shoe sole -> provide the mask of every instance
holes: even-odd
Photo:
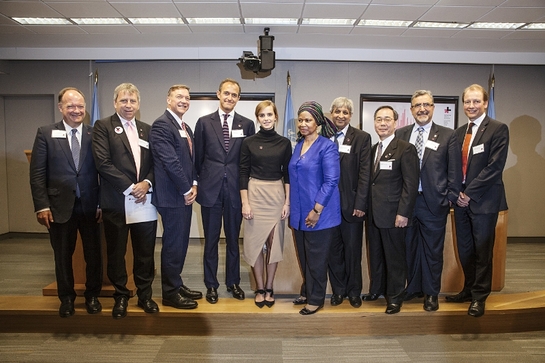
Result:
[[[161,305],[173,307],[179,309],[184,309],[188,310],[197,308],[198,306],[198,304],[197,304],[194,306],[177,306],[174,304],[166,300],[163,300]]]

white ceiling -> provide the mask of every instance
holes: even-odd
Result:
[[[281,0],[220,0],[198,1],[166,0],[26,0],[22,1],[0,0],[0,59],[237,59],[245,49],[256,53],[258,36],[263,34],[264,25],[181,25],[51,26],[22,26],[9,17],[178,17],[187,18],[201,17],[264,18],[349,18],[354,19],[467,22],[545,22],[545,0]],[[388,28],[351,26],[270,25],[270,35],[275,36],[274,47],[277,60],[350,60],[517,64],[545,64],[545,30],[505,30]]]

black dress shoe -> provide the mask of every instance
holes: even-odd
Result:
[[[181,295],[182,294],[178,293],[166,298],[166,297],[162,299],[162,304],[166,306],[171,306],[178,309],[192,309],[197,308],[198,304],[197,302],[191,299]]]
[[[475,317],[480,317],[484,315],[485,309],[485,302],[478,301],[473,299],[468,310],[468,315]]]
[[[102,308],[102,306],[100,302],[97,297],[93,296],[85,299],[85,303],[86,309],[89,314],[95,314],[101,312]]]
[[[203,294],[199,291],[192,290],[186,286],[184,285],[182,285],[179,290],[180,294],[185,297],[193,300],[197,300],[202,298]]]
[[[332,306],[336,306],[342,304],[342,303],[344,299],[345,298],[341,295],[337,294],[332,294],[330,302]]]
[[[155,301],[151,299],[145,300],[140,300],[139,298],[137,305],[141,308],[147,313],[155,313],[159,312],[159,308]]]
[[[241,289],[239,285],[236,284],[228,287],[227,286],[227,291],[231,293],[234,298],[240,300],[244,300],[245,298],[245,294],[243,290]]]
[[[365,301],[374,301],[378,299],[379,298],[379,294],[375,294],[369,293],[371,294],[366,294],[362,295],[362,300]]]
[[[400,312],[402,305],[402,303],[389,303],[387,306],[385,313],[388,314],[395,314]]]
[[[407,294],[404,298],[404,301],[408,301],[412,300],[416,298],[423,298],[424,296],[425,295],[421,292],[413,292],[415,293],[411,293]]]
[[[61,300],[61,304],[59,308],[59,316],[62,318],[66,318],[71,316],[75,314],[74,304],[73,300],[69,299]]]
[[[456,303],[460,303],[472,301],[472,297],[471,293],[463,291],[455,295],[450,295],[445,297],[446,301],[449,302]]]
[[[269,308],[270,308],[275,304],[275,300],[264,300],[265,305]],[[274,298],[274,293],[273,289],[265,289],[265,292],[269,294],[269,298]]]
[[[352,307],[357,308],[361,307],[362,303],[362,300],[360,296],[349,296],[348,299]]]
[[[207,289],[206,298],[207,302],[211,303],[209,304],[214,304],[218,302],[218,296],[217,289],[215,288],[209,288]]]
[[[125,296],[120,296],[115,299],[115,303],[113,308],[112,311],[112,317],[115,319],[120,319],[126,317],[127,313],[128,303],[128,298]]]
[[[302,315],[311,315],[315,313],[319,310],[323,308],[323,304],[319,306],[316,309],[312,310],[311,310],[306,307],[305,307],[298,312]]]
[[[293,300],[293,304],[296,305],[303,305],[307,304],[307,299],[304,297],[303,296],[299,296],[299,297]]]
[[[430,295],[426,295],[424,300],[423,307],[424,310],[427,311],[431,312],[432,311],[437,311],[439,307],[438,298],[435,294],[435,296]]]

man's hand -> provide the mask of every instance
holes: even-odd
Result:
[[[400,215],[396,215],[395,226],[395,227],[399,228],[403,228],[407,226],[408,224],[408,218]]]
[[[365,216],[365,212],[357,209],[354,209],[353,212],[353,216],[360,217],[361,217]]]
[[[468,206],[471,199],[471,198],[462,192],[460,192],[457,202],[457,205],[460,207],[466,207]]]
[[[146,181],[142,181],[138,183],[136,183],[133,187],[131,193],[136,199],[135,203],[145,203],[146,199],[146,195],[150,187],[149,183]]]
[[[197,193],[197,187],[195,184],[192,188],[190,193],[184,196],[185,200],[185,205],[190,205],[194,203],[196,199]]]
[[[50,223],[54,222],[51,210],[47,210],[37,213],[37,220],[40,224],[46,226],[49,230],[50,228]]]

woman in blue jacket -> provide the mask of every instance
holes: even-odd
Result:
[[[294,231],[298,256],[303,278],[300,297],[294,300],[294,304],[307,304],[299,313],[303,315],[310,315],[322,308],[325,300],[327,280],[327,268],[328,256],[334,231],[341,224],[340,197],[338,186],[340,172],[339,153],[336,145],[329,138],[335,134],[335,125],[324,116],[321,105],[313,100],[302,104],[298,111],[298,141],[288,167],[291,187],[290,197],[291,211],[290,224]]]

